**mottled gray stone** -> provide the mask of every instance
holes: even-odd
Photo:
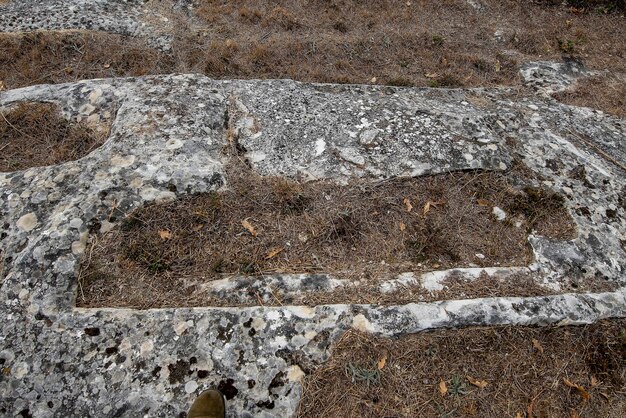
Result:
[[[550,94],[565,90],[574,84],[578,78],[594,75],[596,73],[586,69],[580,61],[573,59],[569,59],[561,63],[543,61],[526,63],[521,66],[520,73],[525,84],[545,94]]]
[[[533,264],[516,268],[555,289],[571,277],[613,281],[622,287],[626,280],[625,172],[596,152],[601,148],[624,164],[626,121],[597,112],[563,105],[544,97],[519,98],[506,89],[453,90],[307,84],[290,81],[215,81],[199,75],[174,75],[37,86],[0,93],[0,109],[28,100],[58,103],[68,119],[109,116],[113,125],[107,143],[78,161],[0,174],[0,209],[5,276],[0,291],[0,358],[7,373],[0,374],[0,408],[10,417],[26,409],[34,416],[177,416],[189,406],[195,393],[218,383],[233,398],[228,401],[230,416],[292,416],[301,394],[300,380],[314,365],[327,360],[329,345],[351,327],[385,336],[397,336],[427,329],[481,325],[534,325],[590,323],[602,318],[626,316],[625,290],[594,294],[568,294],[531,298],[495,298],[410,304],[402,306],[334,305],[310,307],[186,308],[139,311],[123,309],[78,309],[73,306],[79,287],[76,275],[88,234],[113,229],[127,213],[143,204],[228,187],[223,169],[229,157],[222,151],[231,137],[238,141],[254,169],[265,175],[283,175],[301,179],[322,178],[344,183],[353,176],[376,182],[387,178],[472,169],[507,171],[516,158],[540,176],[533,182],[565,195],[565,204],[579,228],[575,240],[553,241],[534,234],[528,239],[536,255]],[[241,303],[238,286],[253,286],[263,295],[267,285],[293,292],[324,291],[346,284],[329,276],[285,276],[258,279],[236,278],[208,285],[206,290]],[[381,291],[416,282],[436,290],[446,271],[428,276],[390,278]],[[486,272],[502,278],[519,271],[494,267]],[[454,273],[474,279],[480,272],[467,269]],[[583,133],[595,147],[576,140]]]
[[[0,5],[0,31],[5,32],[27,32],[43,30],[81,30],[98,31],[146,38],[149,43],[158,48],[166,50],[171,47],[172,22],[168,16],[166,3],[158,3],[147,0],[14,0],[5,5]],[[177,3],[175,9],[181,9]]]

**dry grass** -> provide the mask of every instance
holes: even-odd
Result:
[[[514,190],[503,175],[486,172],[457,173],[413,179],[397,179],[374,183],[358,180],[342,187],[328,181],[297,183],[281,178],[260,176],[239,161],[231,166],[228,173],[229,191],[192,196],[167,204],[151,204],[130,214],[116,231],[95,238],[91,245],[89,258],[81,270],[81,291],[78,304],[84,306],[185,306],[204,303],[192,299],[193,289],[182,290],[185,277],[207,282],[234,275],[260,275],[278,273],[306,273],[325,272],[343,278],[377,281],[394,273],[476,265],[527,265],[531,258],[526,239],[528,230],[535,229],[554,238],[570,238],[576,231],[558,196],[536,189]],[[510,215],[507,221],[497,221],[492,213],[492,206],[500,206]],[[241,224],[246,220],[254,230],[255,236]],[[358,298],[353,288],[347,299]]]
[[[305,379],[303,396],[297,415],[301,417],[466,417],[496,418],[593,417],[613,418],[626,416],[626,321],[614,320],[581,327],[556,327],[540,328],[518,327],[480,328],[428,332],[391,339],[379,338],[350,330],[332,349],[332,355],[328,362],[314,370],[301,365],[309,375]],[[579,386],[591,396],[586,402],[582,398],[582,392],[565,384],[564,379]],[[482,389],[469,383],[468,377],[488,384]],[[352,379],[354,369],[359,369],[361,378]],[[387,360],[380,371],[377,364],[383,357]],[[446,394],[440,392],[440,381],[445,382]],[[370,376],[371,384],[367,386],[365,374]]]
[[[56,32],[38,32],[11,34],[0,34],[0,80],[8,88],[16,88],[36,84],[69,82],[84,79],[132,76],[175,72],[175,62],[172,57],[148,47],[144,42],[130,37],[97,32],[79,31],[58,31]]]
[[[555,96],[558,100],[571,105],[595,108],[621,117],[626,118],[626,78],[613,75],[606,75],[582,79],[579,80],[574,88],[570,90],[556,94]]]
[[[121,36],[89,32],[51,32],[34,34],[0,35],[0,80],[9,88],[40,83],[71,81],[84,78],[127,76],[180,72],[199,72],[215,78],[286,78],[314,82],[387,84],[401,86],[457,87],[518,85],[518,63],[540,59],[559,60],[563,55],[579,57],[589,68],[626,73],[626,25],[623,13],[599,13],[598,8],[614,3],[622,10],[619,2],[597,2],[598,6],[583,8],[580,1],[569,2],[576,7],[566,7],[555,1],[480,0],[487,8],[479,13],[464,0],[398,2],[389,0],[370,2],[343,0],[282,1],[279,5],[272,0],[196,1],[197,21],[171,11],[170,18],[178,29],[174,36],[174,51],[169,54],[158,52],[139,40]],[[580,90],[577,101],[610,112],[620,111],[611,98]]]
[[[22,170],[31,167],[50,165],[77,159],[87,154],[102,144],[106,138],[106,132],[98,132],[84,123],[72,123],[61,116],[59,109],[55,105],[43,103],[21,103],[7,111],[0,111],[0,172]]]
[[[351,0],[284,1],[278,6],[271,0],[206,1],[199,1],[195,13],[210,25],[205,32],[209,41],[204,45],[205,57],[198,57],[198,50],[192,51],[197,60],[196,69],[218,77],[233,77],[290,78],[308,81],[348,83],[369,83],[374,78],[380,84],[423,86],[484,86],[510,84],[517,82],[517,63],[534,59],[559,59],[563,53],[580,55],[591,68],[624,70],[625,46],[626,32],[623,16],[581,12],[580,10],[516,1],[487,0],[485,12],[477,12],[464,0],[396,2],[392,1],[362,2]],[[493,35],[496,30],[503,32],[501,42]]]

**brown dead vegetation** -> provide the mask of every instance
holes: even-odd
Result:
[[[428,177],[370,182],[357,180],[344,187],[328,181],[298,183],[282,178],[260,176],[238,161],[228,171],[229,190],[187,197],[170,203],[148,205],[130,214],[115,231],[94,238],[80,274],[79,306],[101,305],[143,307],[156,304],[186,306],[204,301],[189,301],[193,289],[182,292],[184,278],[208,281],[236,275],[261,275],[279,273],[329,273],[338,277],[376,282],[395,273],[477,265],[493,266],[526,265],[531,261],[526,235],[531,229],[554,238],[571,238],[576,231],[558,196],[541,190],[529,188],[524,191],[513,189],[502,174],[486,172],[454,173]],[[491,211],[495,205],[509,213],[505,221],[497,221]]]
[[[570,2],[570,7],[553,1],[481,0],[485,8],[478,12],[465,0],[395,2],[390,0],[371,2],[348,0],[273,1],[269,0],[197,0],[194,10],[198,20],[170,10],[170,17],[178,29],[173,35],[174,47],[171,53],[159,52],[142,41],[123,36],[88,32],[55,32],[0,35],[0,79],[9,89],[31,84],[70,81],[86,78],[142,75],[178,72],[199,72],[215,78],[289,78],[301,81],[341,83],[368,83],[404,86],[458,87],[518,85],[518,64],[534,60],[559,60],[563,56],[575,56],[592,69],[626,73],[626,25],[620,2]],[[608,112],[620,111],[613,98],[582,89],[578,94],[577,103],[593,106]],[[149,6],[168,10],[162,3]]]
[[[130,37],[97,32],[78,31],[39,32],[8,34],[0,34],[0,80],[8,89],[38,84],[70,82],[84,79],[132,76],[175,72],[174,61],[172,57],[147,46],[144,42]]]
[[[621,117],[626,118],[626,75],[621,77],[613,75],[602,75],[588,78],[579,79],[574,88],[554,95],[558,100],[571,105],[589,107],[602,110]]]
[[[0,111],[0,172],[22,170],[28,168],[56,164],[81,158],[102,144],[106,138],[108,132],[98,132],[93,128],[84,123],[73,123],[62,117],[57,106],[51,104],[30,102],[18,104],[6,111]]]
[[[349,83],[376,83],[406,86],[485,86],[511,84],[517,82],[517,63],[540,59],[560,59],[563,54],[580,56],[589,67],[624,71],[626,33],[623,15],[587,13],[583,10],[550,6],[529,2],[490,0],[480,2],[486,7],[480,12],[463,0],[397,2],[393,1],[362,2],[349,0],[284,1],[279,6],[272,0],[239,0],[235,1],[205,0],[197,2],[196,14],[210,25],[205,31],[207,39],[204,60],[194,51],[197,61],[196,70],[220,77],[290,78],[307,81]]]
[[[614,320],[586,326],[536,328],[520,327],[477,328],[425,332],[393,339],[380,338],[354,331],[347,332],[333,348],[329,361],[315,369],[302,366],[309,375],[305,378],[303,394],[298,413],[299,417],[475,417],[487,418],[514,417],[536,418],[559,417],[620,417],[626,415],[626,321]]]

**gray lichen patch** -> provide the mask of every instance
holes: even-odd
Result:
[[[80,122],[73,122],[64,118],[58,107],[52,104],[29,102],[22,102],[14,105],[7,109],[0,109],[0,148],[2,152],[0,156],[0,172],[23,170],[28,168],[62,163],[68,161],[79,159],[103,144],[108,135],[110,127],[110,116],[108,121],[97,114],[91,114],[90,110],[96,110],[91,104]],[[92,96],[93,100],[97,101],[98,97]]]
[[[231,130],[242,150],[260,173],[296,177],[307,180],[329,177],[374,177],[413,176],[479,168],[505,170],[511,166],[512,156],[503,143],[504,138],[492,130],[483,130],[478,127],[486,122],[464,98],[464,93],[452,92],[447,93],[465,104],[454,109],[443,107],[434,112],[435,103],[426,94],[415,96],[411,93],[404,94],[401,89],[382,87],[369,87],[367,95],[361,86],[349,87],[326,85],[314,85],[305,91],[288,82],[280,96],[269,97],[263,101],[249,101],[245,92],[252,84],[242,84],[244,94],[234,99],[231,108],[232,121]],[[310,147],[300,147],[297,137],[309,143]],[[261,90],[262,95],[270,94]]]

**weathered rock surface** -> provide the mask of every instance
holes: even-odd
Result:
[[[498,324],[590,323],[600,318],[626,316],[626,291],[591,294],[567,294],[530,298],[496,298],[413,304],[402,306],[338,305],[310,307],[188,308],[136,311],[120,309],[76,309],[73,304],[81,285],[77,273],[89,234],[110,229],[129,211],[148,202],[174,199],[187,194],[229,187],[224,168],[228,157],[222,150],[234,139],[256,170],[265,175],[283,175],[304,180],[326,178],[342,182],[354,176],[373,180],[471,169],[508,170],[519,160],[538,176],[532,181],[562,194],[579,231],[572,241],[553,241],[534,234],[528,238],[536,256],[533,265],[518,268],[535,276],[538,282],[564,292],[566,279],[578,277],[624,285],[626,281],[626,181],[620,164],[626,163],[626,121],[588,109],[570,107],[547,98],[519,97],[506,89],[449,90],[303,84],[291,81],[215,81],[197,74],[85,81],[73,84],[37,86],[0,93],[0,109],[22,101],[56,102],[70,120],[96,115],[114,122],[107,143],[78,161],[0,174],[1,247],[4,266],[1,297],[0,360],[0,412],[9,416],[28,410],[33,416],[177,416],[185,411],[196,392],[217,384],[228,394],[230,416],[291,416],[298,405],[302,375],[327,358],[329,344],[350,327],[390,336],[432,328]],[[268,278],[295,292],[313,285],[329,289],[342,283],[323,275],[313,284],[304,275]],[[403,276],[381,284],[381,292],[414,281],[436,288],[447,272],[418,277]],[[213,285],[213,292],[235,292],[241,282],[263,288],[243,277]],[[512,271],[495,267],[487,273],[507,277]],[[479,272],[467,270],[460,273],[474,278]]]
[[[575,83],[578,78],[588,77],[597,73],[587,70],[580,61],[569,59],[562,63],[541,61],[542,62],[533,62],[527,63],[521,66],[520,73],[525,84],[533,88],[539,92],[548,95],[557,92],[563,91],[569,88]]]
[[[159,48],[165,50],[170,48],[172,28],[172,23],[167,12],[171,5],[145,0],[21,0],[9,2],[5,5],[0,5],[0,26],[3,32],[14,32],[76,30],[98,31],[145,38],[150,43]],[[187,3],[183,0],[174,5],[179,8]]]

